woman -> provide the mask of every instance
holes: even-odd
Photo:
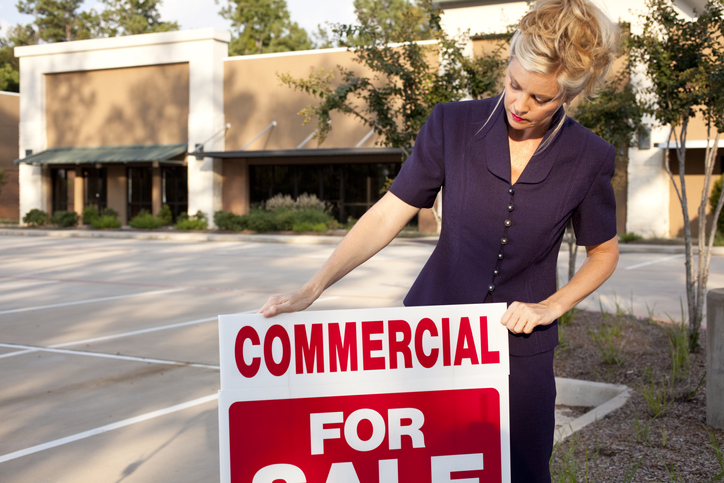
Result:
[[[558,338],[556,319],[598,288],[613,272],[618,260],[614,197],[611,185],[615,153],[613,147],[566,116],[564,106],[580,94],[588,96],[604,81],[615,56],[618,31],[615,25],[589,0],[539,0],[522,20],[512,42],[503,95],[492,99],[437,105],[419,134],[413,151],[387,194],[363,216],[315,276],[297,292],[271,297],[260,311],[267,317],[308,307],[326,289],[389,243],[422,207],[431,207],[440,188],[444,187],[442,227],[438,244],[404,301],[407,306],[493,302],[510,304],[501,321],[508,329],[510,337],[510,392],[511,466],[513,482],[550,482],[549,461],[553,445],[555,388],[552,361]],[[567,221],[572,218],[578,243],[586,246],[586,261],[569,283],[556,291],[557,256]]]

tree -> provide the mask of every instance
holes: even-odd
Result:
[[[304,123],[316,122],[316,137],[319,144],[323,143],[330,129],[330,115],[334,110],[357,118],[376,132],[381,138],[380,145],[400,148],[405,156],[409,155],[417,134],[437,103],[458,100],[468,97],[479,98],[495,94],[507,62],[501,57],[502,43],[490,54],[477,59],[470,59],[463,54],[464,39],[448,37],[440,26],[440,16],[430,0],[420,2],[428,17],[428,27],[437,42],[430,45],[420,44],[414,31],[408,30],[402,44],[392,45],[388,42],[388,33],[379,27],[379,23],[368,22],[357,25],[337,25],[334,30],[339,43],[351,45],[350,49],[355,55],[355,61],[373,72],[373,76],[365,77],[338,65],[339,83],[334,70],[326,72],[322,69],[312,69],[307,79],[296,79],[287,73],[280,76],[282,83],[311,95],[320,101],[300,111],[305,117]],[[358,39],[365,39],[365,44],[356,44]]]
[[[19,61],[14,55],[14,48],[18,46],[38,44],[38,36],[32,25],[16,25],[9,28],[6,36],[0,38],[0,91],[19,92]]]
[[[101,30],[102,34],[110,37],[179,30],[178,22],[170,22],[162,21],[158,9],[162,0],[101,0],[107,6],[100,15],[102,25]]]
[[[373,31],[387,42],[405,42],[411,40],[425,40],[434,38],[429,19],[429,14],[424,1],[417,0],[414,4],[407,0],[354,0],[354,7],[357,20],[362,28],[361,32]],[[359,39],[364,43],[365,39]]]
[[[227,4],[220,12],[221,16],[231,21],[232,27],[235,31],[229,47],[229,55],[241,55],[259,53],[304,50],[312,48],[312,43],[306,31],[295,22],[291,22],[290,17],[285,0],[227,0]]]
[[[46,42],[58,42],[93,38],[98,35],[98,30],[100,26],[100,19],[94,10],[83,12],[78,10],[84,0],[19,0],[16,6],[19,12],[30,15],[35,17],[34,23],[39,39]]]
[[[704,11],[694,20],[688,21],[678,16],[672,1],[665,0],[648,0],[649,13],[643,15],[644,25],[642,33],[633,37],[633,56],[643,67],[651,83],[650,87],[644,90],[651,100],[650,112],[660,124],[669,128],[668,144],[674,139],[679,171],[679,183],[678,187],[670,168],[669,149],[665,149],[665,167],[674,186],[682,209],[684,224],[687,305],[688,311],[690,347],[693,351],[697,348],[705,298],[711,251],[716,230],[716,222],[710,231],[708,243],[706,243],[706,219],[705,212],[710,184],[721,132],[724,128],[724,91],[721,87],[724,80],[724,49],[722,43],[722,6],[720,1],[709,1]],[[691,223],[688,212],[688,196],[685,176],[687,131],[690,119],[698,113],[702,114],[708,126],[704,185],[699,206],[698,254],[696,268],[693,261]],[[724,202],[724,197],[718,200],[715,216],[716,220]],[[711,141],[712,129],[716,131],[713,146]]]
[[[643,133],[642,117],[645,113],[645,106],[637,99],[636,91],[630,82],[631,78],[632,64],[630,60],[630,41],[628,25],[620,25],[624,37],[619,58],[624,56],[627,60],[624,66],[599,92],[595,98],[582,100],[572,115],[577,121],[613,145],[616,149],[615,174],[612,182],[616,192],[624,191],[627,187],[628,149],[633,145],[636,135]],[[574,247],[575,241],[572,225],[568,223],[566,240],[569,246],[569,266],[568,281],[572,278],[575,272],[576,251]]]

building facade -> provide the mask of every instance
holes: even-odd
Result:
[[[329,202],[340,221],[359,216],[378,199],[386,178],[395,176],[402,162],[401,151],[376,146],[378,139],[361,121],[341,114],[333,115],[331,133],[323,145],[317,146],[312,125],[304,126],[298,112],[315,100],[280,83],[279,75],[286,72],[297,78],[306,78],[311,68],[332,71],[339,65],[363,73],[365,68],[354,61],[354,54],[341,48],[228,58],[229,32],[201,29],[20,47],[14,50],[20,59],[21,95],[0,94],[0,121],[9,126],[2,135],[19,160],[17,167],[1,158],[12,179],[3,191],[2,199],[18,199],[15,209],[9,202],[0,217],[19,219],[34,207],[50,213],[66,209],[81,213],[85,207],[113,208],[125,224],[143,208],[155,214],[167,203],[174,213],[202,211],[210,217],[218,210],[244,214],[254,205],[278,193],[297,195],[307,192]],[[650,123],[652,142],[629,149],[627,183],[619,197],[619,231],[668,238],[682,235],[683,219],[674,188],[663,166],[667,131]],[[472,34],[499,33],[518,20],[528,8],[525,1],[438,0],[444,10],[443,23],[449,34],[469,37],[468,55],[477,55],[485,45]],[[689,129],[687,178],[690,194],[702,190],[705,127],[698,121]],[[606,2],[604,6],[612,18],[631,22],[635,31],[638,11],[643,11],[644,0]],[[681,14],[690,17],[705,5],[701,0],[679,1]],[[420,219],[426,230],[435,222],[428,211]],[[722,165],[720,156],[714,174],[721,175]],[[689,215],[696,222],[696,206]]]

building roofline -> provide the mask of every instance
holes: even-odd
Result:
[[[352,48],[341,47],[339,48],[315,49],[296,51],[279,52],[262,54],[243,55],[228,57],[224,59],[224,62],[231,61],[248,60],[294,56],[310,55],[315,54],[322,54],[353,51]],[[414,42],[420,45],[432,45],[438,42],[433,39],[431,40],[423,40]],[[389,45],[389,47],[395,47],[403,45],[404,43],[394,43]]]
[[[231,39],[231,35],[228,31],[224,31],[213,28],[202,28],[167,32],[142,34],[108,38],[93,39],[68,42],[59,42],[46,44],[14,47],[14,53],[16,57],[24,57],[74,53],[134,47],[138,47],[176,43],[212,40],[229,43]]]
[[[224,159],[238,159],[288,157],[320,157],[343,156],[397,155],[403,155],[403,150],[398,148],[382,147],[374,148],[328,148],[306,149],[269,150],[247,151],[243,151],[239,150],[235,151],[206,152],[200,153],[205,157]],[[193,156],[194,152],[189,154]]]

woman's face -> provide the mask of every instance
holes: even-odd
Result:
[[[554,74],[543,75],[525,70],[517,59],[513,58],[507,67],[504,103],[509,126],[513,131],[511,135],[520,135],[524,138],[537,137],[543,137],[550,124],[552,117],[562,104],[563,100],[559,92],[559,86]]]

